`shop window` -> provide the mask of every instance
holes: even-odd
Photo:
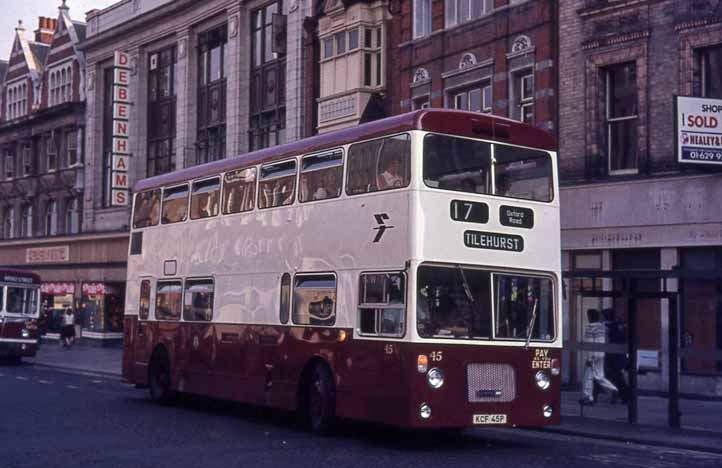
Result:
[[[409,186],[410,178],[410,140],[407,134],[359,143],[351,146],[348,155],[347,194],[352,195],[392,189]]]
[[[280,290],[279,314],[280,322],[283,324],[287,324],[289,320],[290,310],[291,279],[290,274],[284,273],[281,279]]]
[[[213,316],[214,292],[214,283],[212,279],[186,279],[185,284],[183,319],[186,321],[211,321]]]
[[[163,191],[162,218],[162,223],[165,224],[181,222],[186,220],[188,211],[188,184],[181,185],[171,188],[165,188]]]
[[[58,215],[57,202],[54,200],[50,200],[47,205],[45,216],[45,236],[54,236],[58,234]]]
[[[182,293],[182,284],[180,280],[175,280],[171,281],[157,281],[155,312],[155,318],[159,320],[179,320],[181,315]]]
[[[47,171],[50,172],[56,171],[58,166],[57,159],[57,152],[56,143],[54,135],[52,135],[46,138],[46,157]]]
[[[141,280],[140,290],[139,313],[139,318],[142,320],[147,320],[149,316],[150,305],[151,295],[151,281],[147,279]]]
[[[603,73],[605,89],[605,109],[608,168],[611,173],[636,173],[638,163],[637,127],[638,119],[638,94],[635,63],[626,63],[608,67],[604,69]]]
[[[292,160],[261,167],[258,207],[262,209],[293,204],[294,199],[296,176],[296,161]]]
[[[137,229],[140,228],[157,225],[159,221],[160,207],[160,189],[138,193],[135,198],[133,213],[133,228]]]
[[[296,277],[294,287],[293,312],[293,323],[299,325],[334,326],[336,319],[336,279],[334,275],[327,274],[325,275],[305,275]]]
[[[220,177],[193,182],[193,189],[191,197],[191,219],[197,219],[217,216],[219,211],[220,191]]]
[[[460,91],[456,91],[451,94],[451,105],[456,109],[482,113],[492,113],[492,85],[487,83]]]
[[[414,19],[413,36],[415,39],[430,35],[432,26],[431,15],[431,0],[413,0],[413,15]]]
[[[533,68],[512,73],[511,78],[511,93],[512,105],[510,109],[511,113],[511,118],[525,123],[534,124],[534,83]]]
[[[302,160],[302,165],[300,183],[299,198],[301,202],[313,201],[340,197],[343,174],[343,153],[339,150],[317,155],[306,156]]]
[[[82,197],[76,197],[67,201],[65,216],[65,232],[68,234],[77,234],[81,232],[82,210]]]
[[[405,329],[405,276],[401,273],[373,273],[371,274],[361,274],[360,279],[359,302],[359,313],[360,333],[366,335],[393,336],[398,337],[403,336]]]
[[[699,53],[699,62],[701,74],[701,97],[722,99],[722,45],[717,46],[703,49]]]
[[[223,213],[227,214],[243,212],[252,210],[254,207],[257,168],[249,168],[228,172],[224,175],[223,188]]]
[[[489,13],[493,10],[494,4],[493,0],[445,0],[445,20],[447,28],[481,17]]]
[[[82,283],[81,311],[76,315],[83,322],[83,328],[91,331],[105,333],[122,332],[123,328],[125,288],[124,284],[117,284],[97,282],[98,283]]]

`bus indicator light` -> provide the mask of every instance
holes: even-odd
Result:
[[[417,371],[420,373],[426,373],[428,369],[428,357],[422,354],[418,356],[417,361]]]
[[[558,359],[552,359],[551,362],[551,375],[556,376],[560,375],[561,368],[560,365],[560,360]]]
[[[337,339],[339,343],[342,343],[346,341],[347,335],[345,331],[346,330],[340,330]]]

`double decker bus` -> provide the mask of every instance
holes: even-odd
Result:
[[[558,423],[560,410],[561,296],[560,225],[554,140],[543,130],[503,118],[460,111],[426,109],[143,180],[136,184],[129,252],[123,367],[124,378],[140,387],[149,386],[151,399],[169,401],[179,391],[296,411],[313,431],[327,430],[336,416],[415,428],[455,428],[478,425],[533,426]]]
[[[0,269],[0,356],[18,361],[23,357],[34,357],[36,353],[39,339],[37,323],[40,309],[40,278],[33,273]]]

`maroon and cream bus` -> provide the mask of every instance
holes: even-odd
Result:
[[[123,375],[129,382],[148,387],[153,400],[168,401],[179,391],[297,411],[314,431],[326,430],[336,416],[418,428],[464,427],[477,425],[534,426],[558,423],[560,406],[561,297],[560,224],[555,143],[545,131],[511,120],[467,112],[427,109],[139,181],[135,188],[127,286]]]
[[[10,358],[18,361],[23,357],[35,357],[39,340],[37,323],[39,315],[40,281],[39,277],[32,273],[0,269],[0,356]]]

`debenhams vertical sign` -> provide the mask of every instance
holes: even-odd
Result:
[[[113,132],[111,186],[111,206],[127,206],[129,197],[129,181],[128,176],[130,159],[129,142],[128,137],[130,106],[129,90],[130,74],[130,63],[129,56],[123,52],[115,52],[113,82]]]

